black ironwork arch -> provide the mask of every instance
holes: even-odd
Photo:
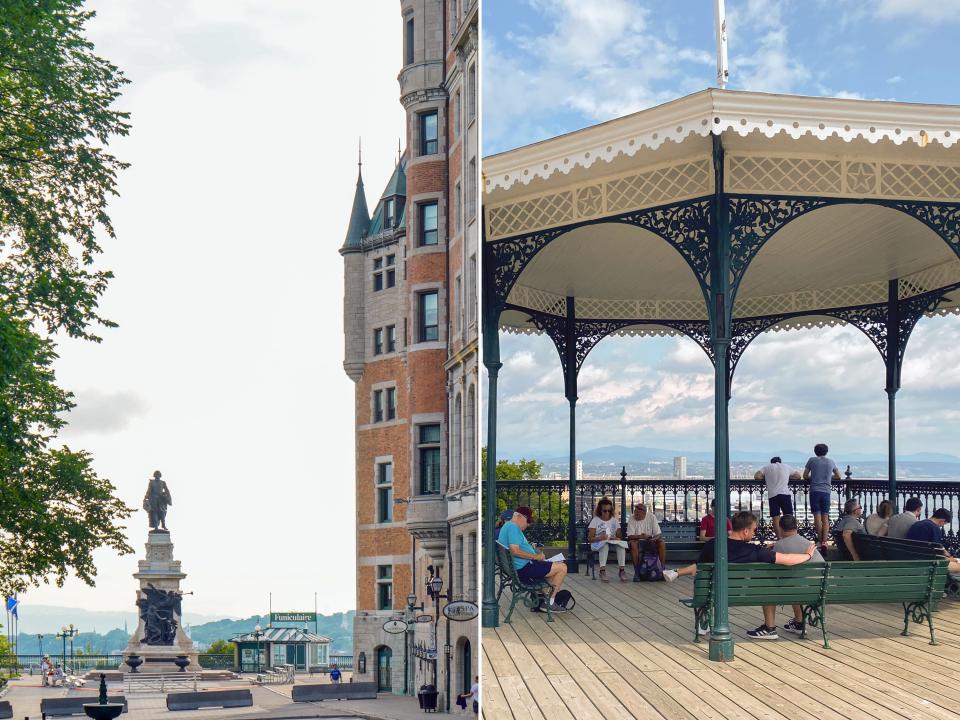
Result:
[[[530,261],[549,244],[566,233],[584,227],[601,224],[626,224],[647,230],[667,243],[677,251],[690,268],[704,295],[705,303],[708,297],[710,261],[709,254],[709,236],[712,220],[711,207],[712,199],[701,198],[572,223],[543,230],[488,242],[493,268],[494,301],[497,308],[504,308],[511,290]]]
[[[705,320],[637,319],[576,319],[574,336],[576,345],[574,355],[575,363],[574,372],[577,376],[587,356],[601,340],[625,328],[638,325],[656,325],[666,327],[677,331],[693,340],[704,351],[711,363],[715,362],[710,332],[709,322]],[[507,303],[503,309],[524,313],[539,330],[550,337],[560,357],[564,377],[568,378],[567,327],[567,318]]]
[[[731,243],[730,274],[731,296],[735,297],[740,284],[749,266],[760,250],[773,236],[791,222],[817,209],[844,204],[873,205],[895,209],[923,223],[947,244],[960,259],[960,203],[924,202],[875,198],[837,198],[745,195],[725,195],[729,211]]]

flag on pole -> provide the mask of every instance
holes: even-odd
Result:
[[[10,615],[18,620],[18,612],[19,600],[15,597],[8,597],[6,601],[6,607],[7,611]]]

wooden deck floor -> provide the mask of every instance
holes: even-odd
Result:
[[[824,650],[820,632],[814,629],[805,641],[782,631],[778,641],[750,641],[744,633],[762,622],[760,608],[732,608],[731,623],[736,643],[736,661],[716,664],[707,659],[707,643],[692,643],[692,613],[677,601],[692,593],[692,579],[682,578],[673,583],[619,583],[613,570],[609,585],[576,575],[567,586],[577,599],[576,609],[547,624],[545,614],[532,613],[519,605],[509,626],[501,622],[500,628],[483,630],[483,717],[487,720],[648,718],[670,720],[775,720],[894,720],[928,718],[957,719],[960,715],[960,601],[944,599],[934,621],[939,646],[930,646],[925,627],[911,625],[911,636],[902,638],[902,608],[898,605],[828,606],[827,619],[832,649]],[[779,626],[792,615],[779,609]]]

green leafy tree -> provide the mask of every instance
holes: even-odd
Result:
[[[560,491],[534,491],[504,487],[497,492],[497,512],[523,505],[530,505],[535,510],[540,526],[530,531],[541,541],[556,541],[565,537],[561,528],[566,525],[570,506]],[[496,470],[497,481],[528,481],[537,480],[541,477],[543,464],[533,459],[522,458],[514,463],[503,458],[497,461]],[[484,446],[481,450],[481,469],[485,471],[487,460],[487,450]],[[554,531],[552,532],[542,525],[550,525]]]
[[[207,654],[226,654],[233,655],[235,652],[235,644],[231,642],[221,639],[217,639],[210,644],[207,650]]]
[[[82,0],[4,0],[0,5],[0,594],[10,594],[51,578],[61,585],[70,571],[91,585],[96,572],[92,559],[93,550],[107,545],[120,552],[131,552],[118,523],[132,512],[114,496],[114,485],[94,473],[88,453],[52,446],[66,414],[74,405],[71,394],[57,385],[54,369],[56,333],[99,342],[96,329],[115,325],[99,315],[98,304],[112,273],[92,266],[100,251],[97,234],[115,235],[107,210],[107,199],[116,193],[116,176],[126,166],[105,149],[111,137],[128,133],[127,114],[112,108],[126,79],[115,66],[94,54],[83,28],[93,14],[82,10]]]

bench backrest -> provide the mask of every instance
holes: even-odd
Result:
[[[941,593],[936,592],[936,587],[942,589],[947,577],[947,560],[926,560],[878,561],[811,563],[789,566],[762,563],[730,564],[728,570],[728,597],[730,606],[744,606],[788,604],[819,604],[822,597],[826,603],[857,603],[932,600],[934,608]],[[698,564],[694,587],[693,606],[700,606],[709,602],[713,588],[714,564]]]
[[[698,540],[699,523],[694,521],[674,522],[660,522],[661,535],[664,541],[668,543],[672,541],[694,541]]]
[[[875,536],[864,533],[854,533],[853,537],[854,545],[862,560],[910,560],[937,559],[943,556],[943,549],[941,545],[922,541]]]
[[[512,552],[501,544],[495,542],[496,552],[497,564],[501,571],[512,581],[518,583],[520,582],[513,560]]]
[[[864,602],[912,602],[927,599],[932,600],[935,606],[940,597],[947,578],[947,559],[929,560],[863,561],[857,562],[845,561],[830,563],[830,571],[827,578],[826,592],[827,602],[853,603]]]

